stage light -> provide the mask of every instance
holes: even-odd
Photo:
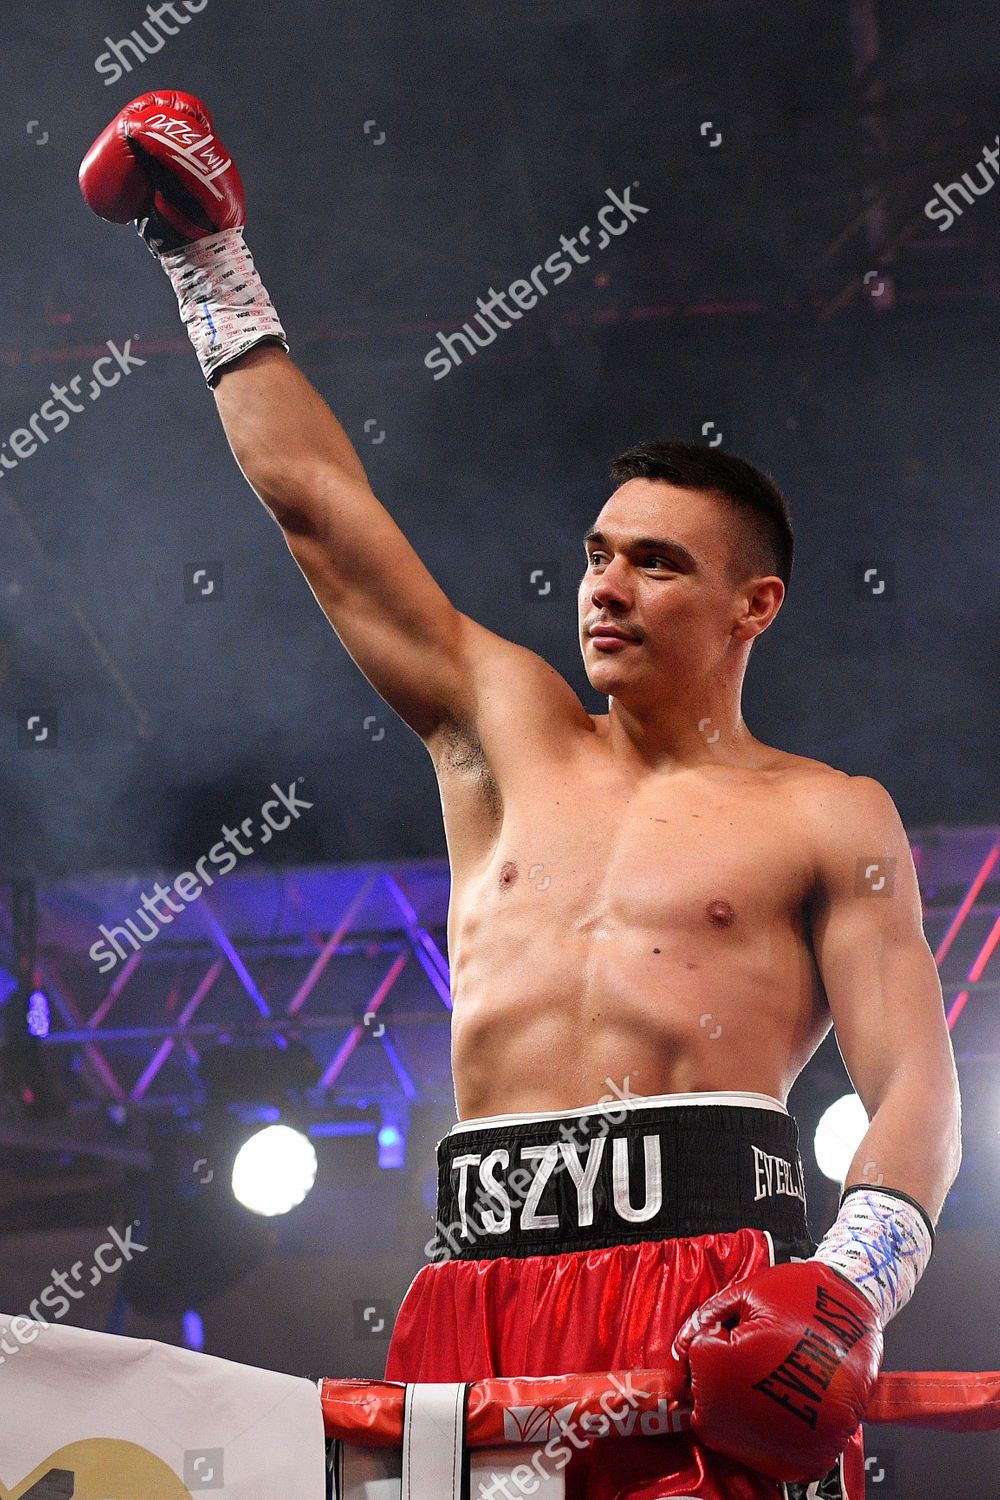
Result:
[[[281,1121],[281,1109],[275,1105],[263,1105],[245,1113],[243,1118],[251,1118],[266,1124],[275,1124]]]
[[[403,1168],[405,1164],[405,1150],[406,1144],[404,1132],[396,1123],[388,1122],[381,1126],[378,1133],[378,1164],[381,1169],[390,1170]]]
[[[4,984],[7,993],[2,1026],[3,1037],[0,1049],[0,1076],[4,1086],[18,1101],[27,1114],[37,1119],[53,1119],[66,1114],[68,1102],[58,1076],[49,1066],[43,1054],[43,1040],[49,1031],[49,1008],[47,998],[35,983],[37,945],[37,897],[34,883],[29,880],[12,880],[10,884],[10,946],[13,956],[13,975],[16,981],[13,991]]]
[[[831,1181],[842,1185],[851,1163],[869,1127],[868,1116],[859,1097],[853,1093],[841,1097],[828,1107],[820,1119],[815,1131],[814,1148],[817,1163],[822,1173]]]
[[[189,1309],[182,1314],[182,1334],[184,1347],[202,1353],[204,1349],[204,1330],[203,1321],[197,1310]]]
[[[48,1036],[49,1016],[47,1000],[41,991],[17,989],[8,1003],[2,1029],[2,1045],[0,1049],[0,1079],[28,1115],[40,1119],[54,1119],[66,1115],[68,1104],[60,1080],[43,1053],[43,1039]]]
[[[216,1114],[207,1129],[201,1120],[184,1122],[169,1114],[149,1123],[147,1138],[153,1158],[152,1170],[129,1183],[122,1207],[124,1221],[135,1220],[135,1239],[147,1247],[145,1254],[133,1258],[122,1273],[123,1291],[131,1307],[145,1316],[180,1320],[184,1339],[197,1334],[193,1320],[183,1321],[185,1314],[201,1308],[251,1274],[272,1248],[273,1226],[269,1220],[247,1210],[234,1197],[231,1174],[238,1148],[255,1127],[243,1129],[231,1117]]]
[[[48,999],[44,992],[36,989],[29,996],[27,1005],[26,1018],[27,1029],[30,1035],[39,1038],[48,1037],[50,1028],[50,1011]]]
[[[313,1186],[317,1171],[317,1156],[311,1142],[300,1132],[286,1125],[272,1124],[252,1135],[239,1150],[232,1170],[232,1190],[238,1202],[252,1212],[268,1217],[286,1213],[303,1201]]]

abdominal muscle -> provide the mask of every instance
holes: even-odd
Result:
[[[438,766],[452,875],[448,938],[453,1004],[452,1061],[459,1118],[583,1108],[621,1090],[633,1096],[713,1091],[763,1093],[784,1103],[794,1080],[830,1029],[831,1017],[811,945],[807,914],[816,878],[813,836],[800,808],[816,778],[840,774],[760,745],[743,765],[701,765],[664,775],[627,775],[614,764],[601,735],[568,733],[549,744],[518,736],[496,773],[482,754],[452,761],[442,752]]]
[[[741,905],[739,940],[726,930],[727,902],[705,904],[670,927],[627,924],[608,909],[588,917],[542,904],[550,893],[528,883],[526,867],[517,870],[522,889],[488,888],[496,864],[470,889],[452,894],[453,1063],[459,1118],[578,1108],[611,1097],[731,1090],[766,1094],[784,1103],[792,1083],[829,1028],[830,1019],[810,951],[797,921],[790,919],[754,924],[752,910]]]

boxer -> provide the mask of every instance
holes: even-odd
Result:
[[[565,680],[535,654],[489,630],[452,606],[372,490],[344,429],[289,357],[287,338],[245,244],[241,179],[204,106],[188,94],[152,92],[128,104],[87,153],[79,175],[86,202],[110,221],[133,222],[167,273],[236,460],[273,519],[344,646],[377,691],[426,745],[438,777],[452,876],[448,931],[454,1002],[453,1060],[459,1123],[440,1146],[438,1238],[402,1305],[388,1360],[389,1379],[445,1381],[673,1364],[690,1397],[691,1431],[622,1430],[620,1442],[567,1448],[567,1494],[597,1500],[798,1495],[858,1498],[864,1490],[860,1422],[880,1364],[884,1326],[910,1298],[932,1251],[934,1225],[961,1158],[955,1066],[905,832],[889,794],[877,782],[759,742],[741,716],[742,683],[751,647],[777,616],[790,580],[794,542],[786,502],[771,478],[736,456],[685,442],[643,443],[612,464],[614,488],[587,535],[577,611],[584,668],[609,711],[590,715]],[[871,1123],[848,1172],[837,1220],[818,1244],[808,1230],[795,1125],[785,1106],[790,1087],[832,1026]]]

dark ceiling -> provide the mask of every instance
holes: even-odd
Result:
[[[1000,195],[985,194],[945,233],[922,212],[936,184],[972,168],[995,135],[1000,23],[982,4],[866,3],[611,3],[584,0],[511,0],[427,6],[210,1],[152,56],[110,86],[94,62],[144,18],[135,0],[53,0],[4,16],[1,440],[28,421],[57,383],[87,369],[111,339],[147,361],[0,480],[0,681],[5,740],[0,808],[7,871],[46,874],[185,863],[206,849],[221,821],[255,810],[272,782],[300,778],[314,809],[271,847],[274,858],[302,863],[444,853],[433,771],[418,740],[381,704],[325,623],[273,524],[236,471],[163,277],[134,233],[93,219],[76,190],[78,159],[118,108],[148,87],[179,87],[204,96],[248,186],[249,242],[290,335],[293,353],[345,423],[381,496],[457,606],[550,659],[597,713],[576,646],[575,589],[583,533],[608,494],[607,460],[641,437],[697,436],[708,421],[727,446],[773,472],[788,496],[797,532],[796,576],[780,619],[752,657],[743,710],[759,738],[885,782],[909,825],[995,818],[997,385]],[[483,297],[534,267],[627,186],[647,212],[491,345],[436,382],[423,362],[439,331],[458,329]],[[185,602],[185,568],[223,565],[211,602]],[[873,565],[893,586],[866,598],[856,578]],[[51,728],[43,745],[25,732],[32,714]],[[539,568],[553,586],[532,599],[527,580]]]

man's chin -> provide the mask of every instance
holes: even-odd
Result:
[[[627,697],[636,692],[638,687],[634,674],[625,671],[617,670],[608,663],[601,662],[596,664],[587,663],[587,678],[593,690],[603,696]]]

